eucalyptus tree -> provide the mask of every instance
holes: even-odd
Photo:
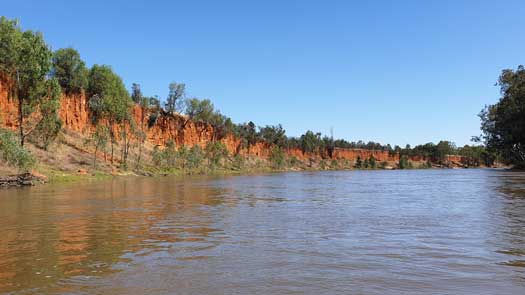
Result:
[[[85,65],[85,62],[82,60],[78,51],[71,47],[69,48],[63,48],[55,51],[52,58],[52,68],[51,75],[57,79],[64,92],[67,94],[78,94],[87,88],[88,82],[88,70]]]
[[[507,69],[502,71],[497,84],[500,88],[501,97],[496,104],[487,106],[483,109],[479,115],[481,119],[481,129],[483,133],[477,140],[483,141],[486,145],[489,152],[496,152],[500,154],[505,162],[519,168],[525,168],[525,68],[521,65],[515,70]]]
[[[178,111],[180,111],[183,106],[183,102],[185,95],[185,84],[181,83],[173,82],[169,84],[169,92],[165,105],[165,110],[170,114],[172,114]]]
[[[5,77],[12,83],[10,89],[10,95],[18,100],[18,124],[20,145],[23,146],[25,141],[26,136],[31,132],[25,132],[25,120],[37,107],[41,99],[46,93],[45,88],[46,76],[49,72],[51,65],[51,58],[52,54],[41,33],[28,30],[22,31],[17,20],[10,20],[4,17],[0,17],[0,70]]]
[[[122,123],[130,119],[130,110],[132,102],[122,80],[118,75],[114,73],[110,66],[104,65],[94,65],[90,70],[89,74],[88,93],[90,97],[89,104],[92,114],[92,119],[94,124],[98,124],[105,121],[111,140],[111,164],[114,160],[114,145],[116,142],[116,131],[117,125]]]

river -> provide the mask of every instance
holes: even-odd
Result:
[[[0,191],[0,293],[13,294],[525,294],[525,173],[486,169],[426,170],[311,172],[215,177],[169,177],[153,178],[129,177],[100,181],[58,184]]]

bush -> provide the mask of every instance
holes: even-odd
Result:
[[[161,168],[175,168],[177,164],[177,161],[179,153],[175,148],[175,143],[171,140],[167,140],[165,149],[160,150],[159,146],[155,146],[152,152],[152,160],[155,165]]]
[[[239,154],[236,154],[233,159],[233,163],[232,161],[233,168],[237,169],[238,170],[242,170],[244,168],[245,164],[245,160],[243,156]]]
[[[187,168],[190,169],[196,169],[200,167],[204,159],[204,153],[201,147],[197,145],[196,145],[189,149],[187,160]]]
[[[355,164],[355,168],[362,168],[363,164],[362,160],[360,156],[358,156],[356,161]]]
[[[61,88],[56,79],[51,79],[46,81],[46,88],[47,94],[40,104],[40,111],[42,118],[37,125],[35,129],[36,135],[39,139],[41,146],[44,150],[47,150],[49,146],[56,138],[62,127],[62,122],[59,116],[60,100]]]
[[[19,143],[16,136],[11,132],[0,128],[0,158],[8,164],[17,168],[22,172],[26,172],[36,165],[36,161],[29,151],[23,148]]]
[[[274,169],[283,169],[286,163],[285,159],[285,155],[282,149],[276,146],[274,146],[271,150],[270,154],[269,159]]]
[[[301,163],[297,157],[293,156],[291,156],[288,161],[290,166],[295,167],[293,166],[297,166]]]
[[[406,156],[401,156],[399,162],[399,169],[408,169],[410,168],[410,164],[408,160],[408,157]]]
[[[205,148],[205,153],[209,163],[211,169],[219,166],[222,159],[228,155],[228,153],[225,145],[221,142],[215,141],[211,141],[213,142],[208,142]]]

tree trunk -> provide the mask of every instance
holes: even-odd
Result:
[[[21,98],[19,97],[18,96],[18,100],[19,124],[19,128],[20,142],[21,146],[24,146],[25,136],[24,137],[23,126],[23,102]]]
[[[98,146],[96,146],[95,149],[93,161],[93,169],[96,169],[96,157],[98,149]]]

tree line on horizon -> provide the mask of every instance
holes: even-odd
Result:
[[[111,66],[94,64],[89,69],[75,48],[61,48],[53,52],[45,41],[41,33],[21,29],[18,21],[0,17],[0,75],[10,83],[9,95],[18,101],[18,144],[12,143],[15,137],[5,130],[0,132],[0,152],[5,161],[21,167],[30,167],[34,162],[23,147],[28,138],[43,149],[47,149],[61,131],[62,125],[58,112],[61,94],[71,95],[86,94],[91,117],[95,130],[85,144],[93,146],[95,163],[98,153],[110,145],[110,160],[114,162],[115,152],[120,152],[120,162],[126,164],[133,139],[138,141],[138,161],[140,165],[146,139],[146,128],[154,126],[159,118],[168,117],[184,114],[186,119],[179,128],[183,128],[189,121],[210,124],[214,131],[214,141],[219,141],[230,133],[241,140],[241,146],[248,149],[258,142],[264,142],[274,147],[271,156],[282,154],[285,149],[298,148],[305,153],[318,153],[330,157],[335,148],[365,149],[386,151],[406,157],[419,156],[442,161],[447,154],[460,154],[472,159],[472,165],[491,165],[499,154],[497,147],[504,145],[494,137],[484,136],[485,142],[491,149],[476,145],[460,147],[449,141],[441,141],[437,144],[429,143],[412,147],[408,145],[404,147],[385,145],[375,142],[350,142],[344,139],[334,139],[319,132],[307,131],[299,137],[287,136],[285,130],[280,124],[257,127],[255,123],[251,122],[236,124],[228,117],[215,108],[211,100],[188,97],[185,83],[172,82],[168,86],[168,95],[164,100],[156,96],[147,96],[142,93],[140,84],[133,82],[130,93],[126,88],[121,77],[114,72]],[[492,132],[488,118],[500,108],[493,107],[487,109],[482,117],[485,134]],[[143,111],[139,122],[135,122],[131,114],[132,105],[138,105]],[[224,154],[224,147],[209,147],[208,154]],[[28,117],[37,110],[41,115],[37,123],[28,122]],[[505,71],[506,79],[499,81],[504,85],[511,83],[509,73]],[[157,150],[153,157],[158,160],[163,158],[161,151]],[[168,143],[166,148],[178,150],[185,147],[169,146],[175,143]],[[121,129],[121,134],[115,134],[118,125],[130,126]],[[114,151],[119,139],[121,151]],[[514,146],[513,150],[524,148]]]

